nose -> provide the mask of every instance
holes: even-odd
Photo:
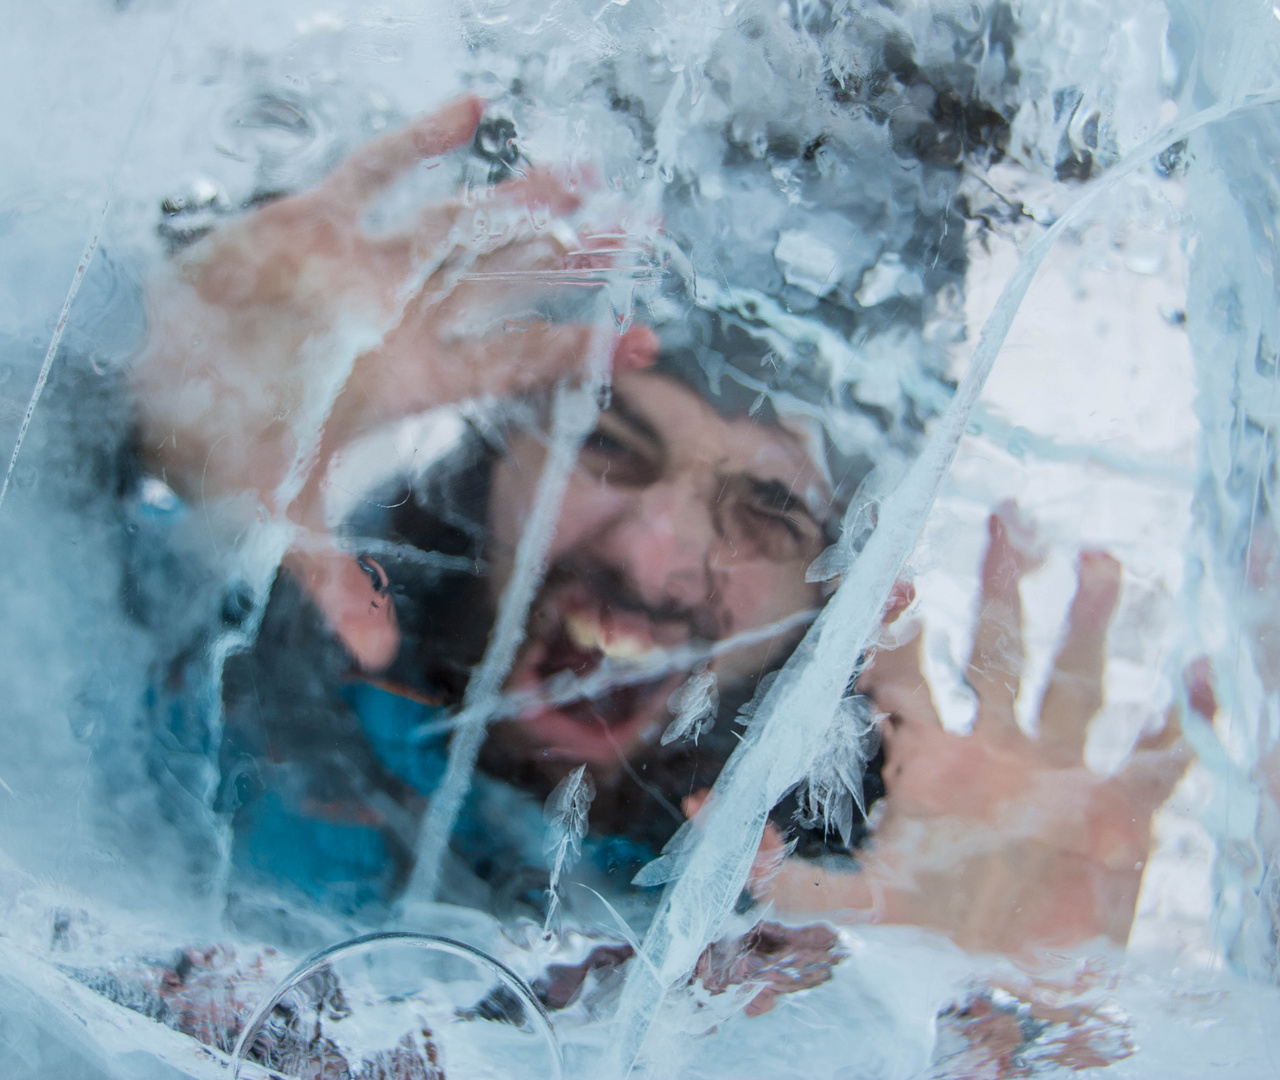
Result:
[[[707,602],[711,594],[710,551],[716,537],[708,494],[692,477],[682,476],[657,481],[637,493],[627,513],[618,519],[605,539],[606,555],[623,572],[641,599],[650,606],[673,604],[686,608]]]

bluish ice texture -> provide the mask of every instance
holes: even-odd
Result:
[[[968,707],[956,668],[968,628],[968,567],[988,505],[1011,493],[1042,511],[1053,552],[1028,639],[1047,647],[1069,590],[1068,564],[1080,546],[1110,546],[1131,573],[1112,641],[1111,700],[1092,736],[1090,764],[1109,769],[1181,694],[1181,670],[1197,656],[1210,660],[1220,712],[1212,723],[1186,711],[1182,724],[1196,760],[1162,814],[1132,943],[1079,998],[1120,1017],[1133,1052],[1110,1067],[1123,1076],[1269,1076],[1276,1060],[1280,815],[1259,766],[1280,740],[1280,533],[1275,488],[1280,395],[1280,179],[1280,17],[1268,3],[1051,0],[907,4],[576,2],[359,3],[78,0],[55,6],[11,3],[0,48],[0,452],[9,464],[0,498],[0,1072],[13,1078],[223,1076],[226,1057],[104,997],[72,974],[220,941],[276,979],[310,950],[371,929],[432,918],[532,979],[554,945],[508,938],[484,915],[433,908],[447,843],[521,637],[573,457],[607,388],[604,330],[633,311],[677,321],[693,303],[753,319],[784,376],[773,389],[742,383],[754,405],[810,425],[850,477],[843,536],[811,571],[835,592],[780,675],[758,694],[708,810],[642,873],[666,890],[642,912],[565,906],[642,950],[605,1015],[570,1014],[560,1026],[572,1075],[865,1077],[950,1076],[937,1016],[1009,967],[901,927],[848,929],[834,980],[749,1021],[740,995],[708,995],[686,983],[705,946],[741,926],[740,900],[769,810],[804,782],[837,827],[857,799],[869,719],[847,693],[895,579],[915,570],[934,635],[927,660],[948,723],[948,695]],[[516,123],[528,159],[589,167],[599,179],[601,209],[647,242],[642,273],[622,275],[588,303],[602,328],[588,387],[560,391],[538,498],[485,660],[477,670],[402,903],[377,921],[287,908],[273,896],[238,896],[240,921],[227,922],[231,840],[218,763],[221,663],[252,638],[288,535],[279,527],[128,482],[129,366],[145,334],[144,284],[174,238],[156,231],[162,199],[188,199],[197,224],[216,223],[256,194],[309,187],[348,151],[469,87]],[[1005,129],[1003,154],[947,141],[923,77],[985,108],[980,121]],[[331,341],[298,433],[314,440],[359,344]],[[182,703],[156,749],[157,670],[181,640],[184,677],[208,692]],[[420,170],[397,196],[406,203],[448,193],[459,172]],[[912,64],[874,93],[862,81],[907,44]],[[874,104],[837,113],[816,86],[846,88]],[[1080,401],[1050,389],[1072,367],[1085,373]]]

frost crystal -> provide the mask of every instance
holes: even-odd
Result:
[[[818,757],[800,789],[796,819],[801,824],[811,828],[821,824],[826,831],[837,832],[846,848],[851,844],[854,824],[853,815],[854,806],[865,817],[866,811],[863,789],[863,775],[867,762],[874,754],[878,744],[878,734],[868,702],[859,696],[842,700],[829,730],[826,752]]]
[[[714,718],[719,706],[719,694],[716,676],[712,671],[705,670],[695,673],[669,697],[668,706],[674,717],[661,736],[661,745],[667,745],[679,739],[690,738],[695,744],[703,733],[710,730],[714,723]]]
[[[559,889],[562,876],[573,868],[581,854],[582,842],[587,833],[589,808],[596,794],[595,784],[582,764],[576,768],[558,784],[547,799],[544,809],[545,826],[544,851],[550,875],[548,890],[550,900],[544,931],[549,929],[554,914],[560,903]]]

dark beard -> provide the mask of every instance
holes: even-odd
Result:
[[[404,558],[379,557],[390,581],[403,641],[386,679],[456,706],[462,700],[471,672],[482,659],[495,616],[494,583],[482,573],[426,574],[410,551]],[[658,851],[682,823],[681,802],[686,795],[711,785],[734,747],[733,718],[752,688],[723,692],[719,720],[696,746],[688,743],[647,747],[628,762],[629,767],[608,781],[597,777],[598,793],[592,809],[593,829],[626,836]],[[544,799],[574,764],[545,757],[515,721],[499,721],[492,723],[478,763],[485,773]],[[709,611],[648,607],[612,569],[569,556],[551,565],[531,609],[535,613],[546,598],[571,580],[584,580],[610,605],[623,610],[644,610],[654,621],[687,621],[692,636],[710,638],[715,632]],[[484,562],[483,536],[445,520],[405,493],[387,502],[401,503],[393,513],[389,541],[415,548]],[[484,482],[473,487],[468,502],[470,520],[482,520],[489,470],[485,470]]]
[[[481,662],[496,613],[494,582],[481,571],[486,561],[488,495],[495,454],[482,461],[472,458],[450,476],[447,487],[418,495],[405,490],[382,501],[392,506],[387,539],[408,549],[404,558],[380,557],[390,581],[402,635],[401,649],[386,678],[454,706],[461,702],[473,668]],[[721,702],[714,724],[694,744],[684,740],[664,747],[656,743],[638,751],[612,779],[596,778],[598,793],[591,810],[592,830],[629,837],[657,853],[683,822],[682,801],[688,795],[712,786],[739,741],[738,712],[753,695],[758,680],[721,686]],[[623,610],[644,610],[655,622],[686,621],[692,638],[713,639],[717,636],[714,615],[710,610],[647,606],[614,570],[569,554],[552,565],[530,610],[536,613],[546,596],[570,580],[584,580],[609,604]],[[493,722],[477,763],[487,774],[544,799],[574,764],[544,757],[516,722]],[[474,572],[428,573],[412,551],[439,553],[455,560],[469,560]],[[868,804],[883,793],[876,761],[867,774]],[[775,818],[784,828],[791,825],[794,797],[788,797]],[[825,838],[800,829],[800,839],[822,847]],[[785,654],[770,668],[781,667]]]
[[[608,777],[594,776],[598,793],[590,808],[591,830],[624,836],[651,848],[655,856],[685,820],[681,807],[684,797],[713,785],[729,756],[739,743],[736,715],[750,697],[752,688],[746,685],[723,692],[715,723],[694,744],[686,740],[663,746],[655,742],[630,756],[626,768]],[[550,759],[542,755],[517,722],[499,722],[491,725],[478,762],[485,772],[544,799],[575,766],[571,761]]]

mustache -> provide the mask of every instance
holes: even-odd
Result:
[[[544,600],[560,588],[572,582],[582,582],[610,608],[644,616],[657,625],[683,624],[688,628],[690,638],[715,642],[722,634],[722,622],[710,601],[689,605],[668,598],[656,603],[646,600],[625,573],[616,567],[582,554],[570,554],[560,558],[548,568],[539,599]]]

